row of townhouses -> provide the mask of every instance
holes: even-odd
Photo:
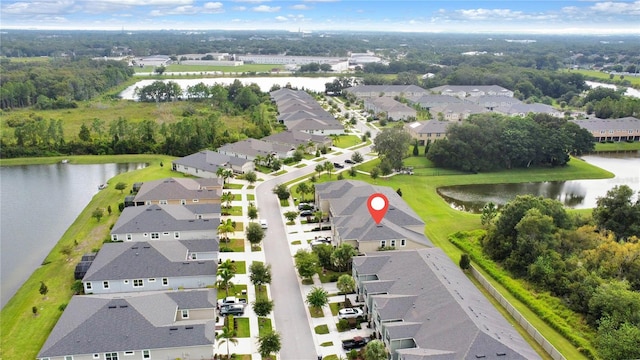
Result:
[[[333,236],[337,244],[349,243],[355,246],[361,254],[353,258],[352,274],[356,282],[357,300],[363,307],[367,320],[375,338],[383,341],[393,360],[504,359],[536,359],[540,358],[532,348],[471,282],[457,265],[452,262],[443,251],[435,247],[424,234],[424,223],[396,192],[387,187],[374,186],[360,181],[344,180],[316,185],[315,200],[321,210],[329,215]],[[383,220],[378,225],[368,213],[367,200],[372,193],[382,193],[389,199],[389,208]]]
[[[125,208],[111,230],[111,243],[105,243],[97,254],[87,254],[76,269],[75,277],[82,281],[85,295],[77,295],[72,298],[38,355],[39,360],[115,360],[140,359],[213,359],[215,352],[215,327],[217,294],[215,289],[219,247],[217,229],[220,223],[220,196],[223,182],[218,179],[184,179],[170,178],[136,185],[138,192]]]

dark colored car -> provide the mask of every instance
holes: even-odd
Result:
[[[350,159],[346,159],[344,162],[348,164],[355,164],[355,163],[354,161]]]
[[[343,165],[339,163],[333,163],[334,167],[338,169],[340,169],[344,168],[344,165]]]
[[[344,340],[342,342],[342,346],[344,350],[348,350],[357,349],[364,347],[368,343],[368,339],[363,337],[357,336],[352,339]]]
[[[313,211],[309,210],[305,210],[300,213],[301,218],[302,217],[307,217],[314,216],[314,215]]]

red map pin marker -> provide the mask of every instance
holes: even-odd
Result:
[[[368,209],[372,217],[377,225],[381,222],[385,215],[387,211],[389,206],[389,202],[387,198],[384,194],[380,193],[373,193],[368,199],[367,203]]]

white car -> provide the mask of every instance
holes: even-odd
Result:
[[[341,319],[347,319],[363,317],[364,313],[363,312],[360,308],[343,308],[345,309],[340,309],[338,313],[338,318]]]
[[[268,227],[267,221],[266,219],[262,219],[259,221],[262,229],[267,229]]]

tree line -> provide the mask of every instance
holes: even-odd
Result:
[[[133,75],[133,69],[127,66],[127,62],[113,61],[99,61],[82,58],[77,60],[35,61],[22,62],[6,59],[0,60],[0,71],[4,75],[0,79],[0,109],[20,108],[32,106],[42,109],[71,108],[76,107],[75,101],[82,101],[91,99],[107,90],[124,82]]]
[[[517,197],[498,212],[491,203],[484,208],[482,220],[487,229],[486,235],[481,238],[482,249],[490,258],[499,263],[514,276],[525,279],[539,291],[547,291],[557,297],[568,307],[584,316],[588,325],[597,330],[595,345],[603,359],[624,359],[640,357],[640,298],[640,211],[640,198],[634,198],[635,194],[627,185],[615,187],[607,192],[606,196],[599,198],[592,219],[568,214],[560,201],[527,195]]]
[[[559,166],[566,165],[570,159],[570,154],[579,155],[593,150],[595,146],[594,139],[591,133],[572,122],[544,114],[529,115],[524,118],[503,116],[498,114],[477,114],[461,123],[455,123],[447,128],[447,138],[434,142],[429,148],[426,157],[439,167],[455,169],[467,172],[475,172],[536,166]]]
[[[18,121],[11,121],[6,124],[15,129],[12,139],[2,139],[2,157],[8,158],[17,157],[59,155],[104,155],[115,154],[160,153],[175,156],[184,156],[206,148],[215,149],[227,143],[234,142],[247,137],[260,138],[271,134],[275,127],[275,111],[266,94],[261,92],[256,84],[245,86],[239,80],[227,86],[217,85],[209,87],[199,84],[187,89],[188,100],[184,101],[185,105],[181,120],[173,123],[159,123],[154,120],[131,121],[122,117],[108,123],[97,118],[82,124],[77,136],[71,141],[64,141],[62,122],[60,119],[45,119],[40,116],[34,116]],[[230,129],[222,119],[229,116],[246,118],[239,130]],[[158,81],[140,90],[142,93],[166,86],[172,88],[171,82],[165,83]],[[168,101],[169,97],[161,96],[162,101]],[[147,97],[145,101],[158,101]]]

